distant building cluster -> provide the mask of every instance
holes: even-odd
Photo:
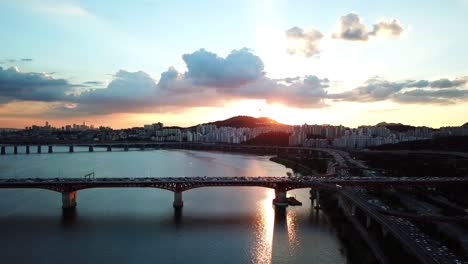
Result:
[[[437,130],[427,127],[417,127],[413,129],[409,129],[404,131],[391,130],[385,126],[362,126],[355,129],[348,128],[341,126],[319,125],[309,125],[305,124],[301,126],[295,126],[292,133],[289,138],[289,144],[293,146],[303,146],[325,148],[362,149],[367,147],[388,144],[395,144],[401,142],[429,139],[439,136],[468,136],[468,127],[464,126],[460,127],[443,127]]]
[[[335,139],[331,142],[331,146],[337,148],[356,149],[360,149],[372,146],[376,146],[386,144],[395,144],[401,142],[420,140],[429,139],[433,137],[432,129],[427,127],[419,128],[405,132],[397,132],[381,126],[365,126],[354,129],[347,130],[343,136]]]
[[[200,125],[193,128],[186,129],[178,128],[164,128],[162,124],[158,123],[159,124],[145,125],[144,128],[148,138],[153,141],[160,142],[198,142],[221,143],[238,144],[254,138],[263,133],[272,132],[287,132],[291,130],[288,126],[269,126],[253,128],[218,127],[212,124]]]
[[[59,130],[64,131],[82,131],[95,129],[93,125],[89,125],[89,126],[84,122],[80,125],[78,124],[66,125],[59,128],[53,127],[50,125],[48,121],[46,121],[44,126],[41,126],[33,125],[29,127],[25,127],[25,130],[42,131],[51,131],[55,130],[55,131]]]
[[[441,127],[438,132],[438,135],[443,136],[468,136],[468,126],[465,124],[464,126],[458,127]]]
[[[342,126],[320,125],[309,125],[305,124],[301,126],[294,126],[292,133],[289,138],[289,145],[295,146],[299,145],[303,146],[316,147],[329,147],[330,143],[329,143],[332,139],[340,137],[345,134],[346,128]]]
[[[373,146],[426,139],[443,136],[468,136],[468,124],[458,127],[444,127],[437,129],[426,127],[412,127],[399,124],[392,124],[382,123],[375,126],[362,126],[353,129],[342,126],[324,125],[312,125],[292,126],[266,123],[259,124],[255,127],[243,127],[217,126],[213,124],[204,124],[188,128],[172,127],[166,127],[160,122],[137,127],[122,129],[113,129],[109,127],[102,127],[96,128],[83,122],[80,126],[76,124],[55,128],[46,121],[44,126],[33,125],[24,129],[0,129],[0,140],[7,142],[95,142],[128,141],[180,142],[193,142],[239,144],[255,138],[262,134],[272,132],[281,132],[289,134],[289,146],[302,146],[324,148],[361,149]]]

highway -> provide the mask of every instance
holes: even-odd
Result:
[[[384,214],[381,212],[391,212],[390,208],[374,197],[369,194],[366,189],[358,188],[344,188],[337,191],[342,195],[351,201],[362,210],[381,225],[397,239],[410,253],[414,254],[421,263],[467,263],[456,256],[453,252],[440,242],[431,238],[427,235],[418,227],[406,218],[388,214]],[[361,168],[368,168],[362,163],[351,158],[347,152],[332,150],[329,153],[335,157],[340,157],[336,160],[338,166],[343,166],[342,170],[346,170],[345,166],[349,163]],[[375,180],[384,177],[374,176],[368,178]],[[412,178],[417,180],[430,179],[430,177],[424,178]],[[406,176],[399,179],[408,179]]]

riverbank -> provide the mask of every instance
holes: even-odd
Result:
[[[270,158],[270,161],[280,164],[288,168],[292,169],[294,173],[298,173],[302,175],[313,175],[326,174],[328,165],[327,161],[322,159],[306,158],[308,159],[297,159],[288,157],[277,156]]]
[[[277,157],[274,157],[270,158],[270,161],[283,165],[288,168],[292,169],[294,173],[299,173],[302,175],[307,175],[316,173],[316,171],[311,169],[308,167],[302,164],[295,161],[283,158],[282,158],[275,156]]]

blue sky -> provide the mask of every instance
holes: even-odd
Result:
[[[195,116],[206,107],[212,112],[221,111],[221,114],[203,115],[207,118],[222,118],[241,109],[238,105],[260,104],[272,118],[284,106],[301,116],[295,122],[327,122],[326,118],[316,119],[320,112],[332,122],[354,125],[377,121],[379,114],[362,114],[378,110],[393,109],[383,117],[396,120],[405,111],[420,111],[431,104],[435,115],[466,109],[465,92],[436,93],[413,93],[411,102],[395,97],[407,90],[395,89],[391,97],[366,99],[336,95],[367,85],[369,80],[377,76],[393,84],[408,80],[420,80],[435,81],[440,79],[457,80],[466,78],[468,70],[467,55],[468,35],[463,29],[468,23],[468,0],[434,1],[293,1],[280,0],[200,1],[102,1],[0,0],[0,66],[4,70],[14,66],[22,73],[47,73],[49,78],[65,80],[70,87],[61,87],[78,95],[89,89],[108,88],[121,69],[132,73],[142,71],[157,84],[162,73],[173,67],[181,77],[187,70],[188,65],[182,54],[192,54],[201,49],[225,59],[233,50],[249,49],[249,55],[260,57],[264,75],[259,74],[255,82],[245,83],[240,80],[235,92],[212,87],[217,94],[216,103],[196,104],[173,99],[170,94],[165,94],[178,110],[156,103],[152,109],[146,102],[144,110],[129,107],[119,112],[118,107],[107,105],[115,111],[102,111],[90,103],[90,99],[35,100],[6,93],[8,98],[0,109],[0,119],[17,127],[20,123],[11,123],[13,110],[23,106],[22,102],[36,103],[41,115],[31,115],[26,112],[21,118],[25,121],[48,118],[63,123],[69,119],[104,120],[106,116],[127,114],[128,124],[134,124],[155,118],[177,120],[184,123],[182,114],[177,114],[183,107],[183,114]],[[301,76],[302,85],[310,74],[328,82],[323,87],[330,96],[322,96],[319,90],[302,94],[313,94],[306,108],[291,92],[286,92],[288,85],[275,88],[276,96],[260,96],[261,83],[275,86],[271,80]],[[368,31],[360,40],[331,37],[339,31],[340,17],[355,14]],[[424,120],[415,115],[403,121],[436,126],[458,123],[468,119],[466,114],[459,111],[457,119]],[[301,47],[294,47],[295,54],[288,53],[288,48],[306,39],[312,28],[322,37],[314,38],[312,56],[303,55]],[[395,19],[399,31],[371,33],[373,26],[382,21],[389,23]],[[355,109],[352,123],[335,115],[346,107]],[[286,31],[295,27],[306,33],[298,40],[287,36]],[[131,87],[118,88],[120,93],[128,88],[128,104],[140,104],[141,100],[132,101],[132,82],[124,82]],[[176,87],[186,86],[193,90],[202,88],[187,80],[171,84]],[[79,105],[75,111],[60,112],[60,104]],[[465,91],[466,83],[449,87]],[[255,61],[241,59],[242,64]],[[226,66],[225,70],[242,68]],[[84,108],[95,111],[78,111]],[[206,120],[194,118],[193,122]],[[260,114],[252,110],[252,115]],[[207,82],[200,85],[206,88]]]

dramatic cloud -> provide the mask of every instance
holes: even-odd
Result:
[[[309,57],[319,54],[320,52],[319,46],[320,42],[324,36],[320,31],[314,29],[308,30],[310,31],[305,31],[301,28],[297,27],[294,27],[286,31],[286,36],[290,42],[290,46],[287,51],[291,54],[299,54],[304,56]]]
[[[348,14],[340,17],[338,21],[338,27],[337,32],[333,33],[332,36],[333,38],[354,41],[366,41],[372,36],[386,35],[393,36],[400,36],[404,30],[399,21],[395,19],[388,21],[381,21],[377,23],[373,24],[373,30],[371,31],[368,30],[366,25],[362,23],[361,19],[358,14],[352,13]]]
[[[263,76],[264,65],[261,59],[253,54],[248,49],[244,48],[240,50],[234,50],[225,58],[218,57],[216,54],[206,51],[203,49],[190,54],[184,54],[182,57],[187,66],[188,70],[185,74],[185,78],[196,84],[206,86],[229,87],[237,86],[251,82]]]
[[[357,14],[353,13],[348,14],[340,17],[339,20],[338,32],[332,34],[332,38],[338,38],[348,40],[353,40],[367,41],[369,34],[366,26],[362,23],[360,18]]]
[[[397,94],[394,95],[392,99],[395,101],[402,103],[430,103],[449,104],[453,103],[457,100],[467,99],[468,95],[468,90],[454,89],[446,89],[434,91],[428,90],[417,89],[415,90],[409,91]]]
[[[403,31],[403,27],[401,25],[398,20],[394,19],[391,21],[382,21],[377,23],[373,25],[373,30],[368,34],[371,35],[384,35],[397,36],[401,35]]]
[[[236,89],[224,90],[222,92],[225,96],[230,97],[253,99],[263,99],[270,103],[281,103],[292,107],[307,108],[314,108],[326,106],[323,101],[327,94],[326,89],[329,85],[328,79],[321,79],[316,76],[310,75],[309,76],[290,78],[285,78],[290,80],[288,83],[281,80],[274,80],[265,77],[255,82],[243,86]]]
[[[81,103],[94,102],[105,103],[109,102],[116,103],[127,101],[132,101],[137,102],[146,98],[150,97],[150,98],[154,97],[156,89],[156,84],[152,78],[146,73],[142,71],[134,72],[130,72],[123,70],[121,70],[115,74],[113,79],[105,89],[95,89],[83,92],[78,97],[77,95],[75,101]]]
[[[468,90],[465,89],[466,79],[464,78],[452,80],[446,79],[441,79],[433,81],[424,80],[414,81],[411,80],[398,82],[392,82],[375,77],[367,81],[364,85],[343,93],[333,94],[329,94],[328,98],[334,99],[340,101],[372,102],[375,101],[392,100],[402,103],[452,103],[466,97]]]
[[[430,87],[439,88],[449,88],[462,86],[466,84],[468,80],[464,79],[451,80],[447,79],[440,79],[435,81],[434,81],[429,84]]]
[[[130,72],[122,70],[117,73],[107,88],[87,90],[78,95],[68,97],[67,103],[74,103],[73,107],[62,107],[58,110],[70,113],[105,114],[105,113],[155,111],[156,109],[176,107],[180,108],[202,106],[220,106],[226,101],[240,99],[262,99],[272,103],[282,103],[297,107],[320,107],[324,106],[323,100],[326,96],[329,81],[315,76],[296,77],[280,79],[270,79],[265,76],[263,70],[263,63],[260,58],[256,56],[246,49],[234,50],[225,58],[220,57],[215,54],[202,49],[193,53],[182,55],[188,70],[182,74],[172,67],[162,73],[158,82],[154,80],[147,74],[143,72]]]
[[[175,82],[179,77],[179,73],[178,72],[174,67],[170,67],[168,70],[162,73],[159,81],[158,86],[163,89],[167,89],[170,88],[170,84]]]
[[[369,102],[389,100],[401,103],[434,103],[445,104],[452,103],[468,98],[467,77],[455,79],[390,81],[375,77],[350,91],[339,93],[329,93],[330,80],[313,75],[288,77],[277,79],[268,78],[265,74],[262,60],[247,49],[234,50],[224,58],[202,49],[182,56],[187,68],[187,72],[179,72],[173,67],[162,73],[158,81],[154,80],[150,75],[142,71],[132,72],[121,70],[116,73],[110,83],[104,88],[96,88],[105,85],[100,81],[88,81],[76,86],[63,79],[56,79],[46,73],[24,73],[15,68],[4,69],[0,67],[0,103],[7,103],[13,101],[34,101],[51,102],[48,114],[66,116],[78,115],[76,116],[117,113],[146,113],[177,110],[193,107],[221,106],[227,101],[249,99],[260,99],[272,104],[278,103],[297,108],[314,108],[327,106],[326,100],[333,101]]]
[[[16,100],[31,101],[46,101],[46,102],[67,100],[67,93],[71,92],[74,85],[71,85],[66,79],[56,79],[49,75],[44,73],[33,73],[35,72],[28,73],[20,72],[18,68],[14,67],[6,69],[0,68],[0,95],[3,99],[3,103]]]

